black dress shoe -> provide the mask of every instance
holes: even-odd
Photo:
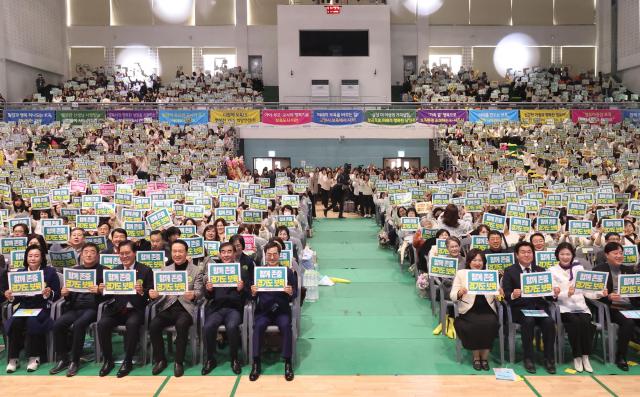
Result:
[[[78,373],[79,369],[79,364],[76,362],[71,362],[67,371],[66,377],[72,377],[76,375]]]
[[[131,371],[133,368],[132,362],[130,361],[123,361],[123,362],[120,368],[117,373],[117,377],[120,378],[127,376]]]
[[[202,368],[201,373],[202,375],[206,375],[210,373],[217,365],[217,363],[215,359],[211,359],[213,360],[207,360],[204,364]]]
[[[235,375],[236,374],[241,374],[241,367],[240,363],[237,359],[233,359],[231,363],[231,368]]]
[[[544,364],[546,371],[550,374],[556,374],[556,369],[555,362],[552,360],[545,360]]]
[[[184,375],[184,366],[182,363],[176,362],[174,365],[174,376],[176,377],[180,377]]]
[[[259,361],[255,359],[252,365],[252,369],[249,377],[250,381],[255,381],[259,378],[261,371],[261,365]]]
[[[620,357],[616,359],[616,362],[615,362],[619,369],[623,370],[624,371],[629,371],[629,366],[627,362],[624,358]]]
[[[292,360],[285,360],[285,369],[284,376],[287,381],[292,381],[294,378],[294,374],[293,367],[291,361]]]
[[[113,360],[106,360],[103,365],[99,373],[99,376],[102,377],[107,376],[114,368],[114,364]]]
[[[325,219],[327,217],[328,209],[325,208],[323,212],[324,212]]]
[[[57,363],[54,367],[50,369],[49,373],[50,375],[54,375],[59,373],[66,369],[69,365],[69,361],[67,360],[61,360],[57,362]]]
[[[154,366],[152,369],[152,373],[153,375],[157,375],[160,374],[165,368],[166,370],[167,364],[166,360],[159,360]]]
[[[473,360],[473,369],[477,371],[481,371],[482,367],[481,362],[480,360]]]
[[[481,362],[482,370],[487,371],[489,371],[490,367],[488,361],[486,360],[481,360]]]
[[[536,369],[535,365],[531,359],[525,359],[524,362],[524,367],[526,371],[533,374],[536,373]]]

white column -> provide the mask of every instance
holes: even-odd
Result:
[[[429,6],[428,2],[416,2],[416,34],[417,38],[416,42],[417,48],[417,54],[418,68],[425,60],[428,64],[430,42],[429,31],[429,20],[427,7]]]
[[[248,69],[248,17],[247,0],[235,0],[235,6],[236,32],[235,36],[236,40],[236,47],[237,65],[244,69]]]
[[[200,47],[193,47],[192,50],[192,67],[193,71],[197,71],[204,72],[204,65],[202,52],[202,48]]]
[[[466,69],[471,68],[473,64],[473,48],[470,46],[466,46],[462,47],[462,66]]]

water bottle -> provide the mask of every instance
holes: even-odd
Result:
[[[318,285],[318,273],[315,269],[311,269],[304,272],[304,284],[307,289],[305,300],[310,302],[314,302],[318,300],[319,296]]]

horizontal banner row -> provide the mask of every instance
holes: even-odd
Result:
[[[626,120],[636,123],[640,122],[640,109],[627,110],[609,109],[572,109],[520,110],[447,110],[439,109],[403,110],[331,110],[229,109],[223,110],[99,110],[76,111],[28,110],[7,110],[5,116],[6,122],[36,122],[42,124],[50,124],[55,121],[74,124],[112,119],[139,122],[156,120],[174,125],[194,125],[211,123],[231,125],[260,125],[289,126],[309,124],[327,126],[339,126],[365,124],[389,126],[420,124],[437,125],[454,125],[462,121],[481,122],[488,124],[506,122],[521,122],[525,124],[548,123],[561,123],[569,119],[575,122],[595,124],[616,124]]]

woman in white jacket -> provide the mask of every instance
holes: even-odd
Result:
[[[560,263],[550,268],[553,278],[554,295],[556,295],[561,314],[561,318],[568,335],[574,358],[574,369],[579,372],[586,371],[593,372],[589,359],[592,349],[595,328],[591,321],[591,314],[584,297],[595,299],[607,296],[607,289],[597,294],[583,292],[575,288],[575,282],[576,273],[584,268],[575,261],[575,249],[569,242],[561,242],[555,250],[555,255]]]

